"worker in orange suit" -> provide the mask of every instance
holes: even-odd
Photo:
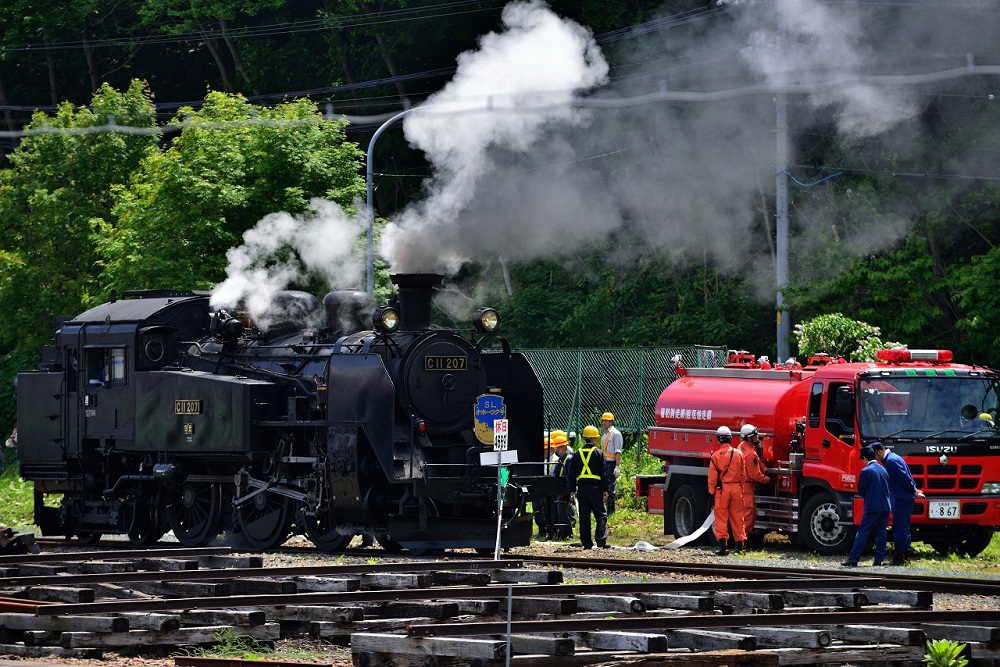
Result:
[[[756,515],[755,490],[757,484],[771,484],[771,479],[766,473],[766,466],[763,460],[761,437],[758,428],[748,423],[741,427],[739,450],[744,456],[746,468],[746,479],[743,486],[744,518],[744,532],[748,537],[753,535]]]
[[[728,543],[729,531],[731,526],[736,549],[741,551],[746,539],[744,524],[743,484],[746,478],[746,467],[743,454],[732,444],[732,432],[728,427],[722,426],[717,429],[716,437],[721,446],[711,455],[708,477],[708,491],[714,500],[714,532],[719,544],[716,555],[724,556],[728,554]]]

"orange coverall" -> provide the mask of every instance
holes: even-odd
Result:
[[[721,542],[728,539],[730,525],[737,544],[746,540],[744,524],[743,484],[746,478],[746,467],[743,454],[730,443],[722,446],[711,455],[708,478],[708,491],[714,498],[714,532],[717,539]],[[717,486],[721,478],[721,489]]]
[[[751,535],[754,529],[756,516],[755,489],[757,483],[765,484],[770,483],[770,478],[766,474],[766,467],[760,458],[753,443],[742,439],[739,445],[739,451],[744,455],[746,471],[746,478],[743,485],[744,519],[743,523],[745,535]]]

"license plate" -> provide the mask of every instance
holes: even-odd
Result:
[[[960,518],[960,510],[958,501],[928,501],[928,515],[930,519],[955,519]]]

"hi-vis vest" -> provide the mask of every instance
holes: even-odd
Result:
[[[601,440],[601,444],[602,450],[606,457],[606,458],[613,459],[615,453],[607,451],[613,434],[618,432],[618,429],[612,425],[603,436]]]
[[[592,472],[589,465],[590,459],[596,449],[595,447],[590,446],[580,449],[577,455],[581,457],[582,466],[580,474],[577,476],[577,480],[589,479],[600,480],[601,476]]]

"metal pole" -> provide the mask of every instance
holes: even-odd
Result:
[[[776,250],[776,314],[777,362],[783,362],[790,356],[788,339],[790,328],[787,316],[784,310],[783,288],[788,281],[789,263],[789,234],[787,168],[788,154],[787,101],[784,95],[780,94],[776,97]]]
[[[497,479],[497,494],[498,498],[497,509],[498,518],[497,519],[497,527],[494,560],[497,561],[500,559],[502,526],[503,521],[502,516],[503,512],[504,492],[504,487],[502,481],[503,464],[501,462],[502,458],[502,454],[499,450],[497,453],[498,472]]]
[[[374,228],[373,188],[372,180],[373,176],[373,161],[374,147],[378,138],[387,127],[408,113],[414,110],[418,107],[412,107],[397,114],[382,124],[373,135],[368,148],[367,157],[367,172],[366,176],[367,192],[368,225],[367,232],[367,291],[370,296],[374,296],[374,252],[373,248]]]

